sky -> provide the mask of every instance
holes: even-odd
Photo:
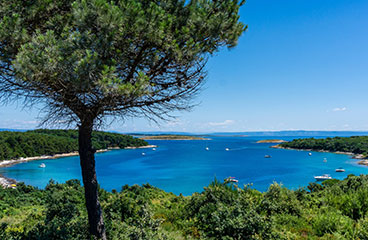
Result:
[[[175,112],[175,119],[157,124],[144,119],[135,118],[124,121],[115,122],[103,129],[121,132],[169,131],[188,132],[223,132],[297,130],[368,130],[368,41],[368,0],[348,0],[248,0],[241,10],[241,21],[248,25],[248,30],[243,34],[235,48],[229,50],[224,48],[210,58],[207,66],[208,76],[202,92],[195,100],[199,105],[190,112]],[[30,129],[38,127],[38,112],[37,107],[30,110],[22,108],[22,102],[0,107],[0,128]]]

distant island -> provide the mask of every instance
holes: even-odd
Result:
[[[143,136],[139,138],[141,139],[148,140],[210,140],[207,138],[199,137],[195,136],[181,135],[151,135],[147,136]]]
[[[368,160],[366,160],[368,153],[368,136],[354,136],[350,137],[330,137],[322,139],[310,138],[299,139],[295,139],[289,142],[285,142],[280,144],[272,147],[278,148],[306,150],[315,151],[321,151],[338,153],[349,154],[354,156],[354,158],[361,159],[358,163],[362,165],[368,165]]]
[[[283,143],[288,141],[276,139],[266,139],[264,140],[260,140],[255,143]]]
[[[18,159],[43,157],[42,158],[50,157],[54,158],[63,156],[78,155],[78,130],[57,130],[39,129],[30,131],[22,132],[4,131],[0,132],[0,161]],[[132,136],[108,132],[94,131],[92,135],[92,143],[94,148],[98,151],[110,149],[121,149],[129,147],[147,147],[148,143],[142,139],[132,137]]]

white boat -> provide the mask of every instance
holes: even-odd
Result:
[[[271,158],[271,155],[266,155],[263,157],[267,158]]]
[[[236,177],[227,177],[229,178],[225,178],[224,181],[226,183],[233,182],[234,183],[238,183],[238,180],[234,178]]]
[[[42,162],[39,166],[39,168],[45,168],[47,166],[43,163]]]
[[[229,148],[225,148],[226,151],[229,151]]]
[[[336,170],[335,168],[335,172],[345,172],[345,169],[341,168],[337,168]]]
[[[204,148],[208,151],[209,151],[209,147]]]
[[[143,151],[142,156],[146,155]]]
[[[157,148],[152,148],[153,151],[157,150],[155,149]]]
[[[309,156],[313,155],[311,154],[313,153],[308,153]]]
[[[325,175],[318,176],[314,176],[314,177],[317,181],[321,181],[331,179],[333,178],[328,174],[323,174]]]

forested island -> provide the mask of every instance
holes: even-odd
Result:
[[[260,140],[256,142],[258,143],[282,143],[286,142],[285,140],[275,139],[266,139],[264,140]]]
[[[0,160],[6,160],[49,155],[68,153],[78,151],[78,130],[57,130],[39,129],[25,132],[18,132],[4,131],[0,132]],[[139,147],[148,145],[148,143],[142,139],[135,138],[131,136],[121,134],[97,131],[94,131],[92,135],[92,141],[94,149],[99,150],[101,149],[114,148]]]
[[[201,137],[196,136],[180,135],[171,135],[163,134],[161,135],[150,135],[141,137],[141,139],[148,140],[209,140],[209,139]]]
[[[266,192],[262,193],[249,187],[239,188],[234,185],[214,181],[200,193],[196,193],[187,197],[166,192],[147,184],[140,186],[124,186],[121,190],[109,192],[99,189],[100,200],[106,224],[107,239],[148,239],[152,240],[171,239],[264,239],[366,239],[368,235],[368,203],[368,176],[350,176],[344,180],[327,180],[321,184],[313,183],[306,187],[294,191],[273,183]],[[84,204],[83,188],[77,180],[71,180],[62,185],[50,182],[44,190],[21,184],[15,189],[0,189],[0,239],[67,239],[80,240],[91,239],[88,233],[87,213]]]
[[[350,137],[335,137],[331,138],[331,137],[321,139],[311,138],[307,138],[295,139],[291,141],[282,143],[276,146],[282,148],[300,149],[320,151],[337,152],[349,153],[356,154],[360,154],[364,156],[368,156],[368,136],[354,136]]]

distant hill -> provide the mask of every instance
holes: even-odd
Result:
[[[291,137],[295,136],[296,137],[339,137],[362,136],[368,136],[368,131],[317,131],[295,130],[287,130],[283,131],[259,131],[237,132],[211,132],[205,133],[183,132],[178,132],[172,131],[164,132],[166,131],[129,132],[124,132],[112,131],[112,133],[123,134],[127,135],[140,136],[146,136],[155,135],[153,136],[162,135],[173,135],[196,136],[207,136],[211,135],[220,136],[247,136],[274,137],[272,136],[281,137],[286,136]],[[0,128],[0,131],[25,132],[29,130],[25,130]]]

